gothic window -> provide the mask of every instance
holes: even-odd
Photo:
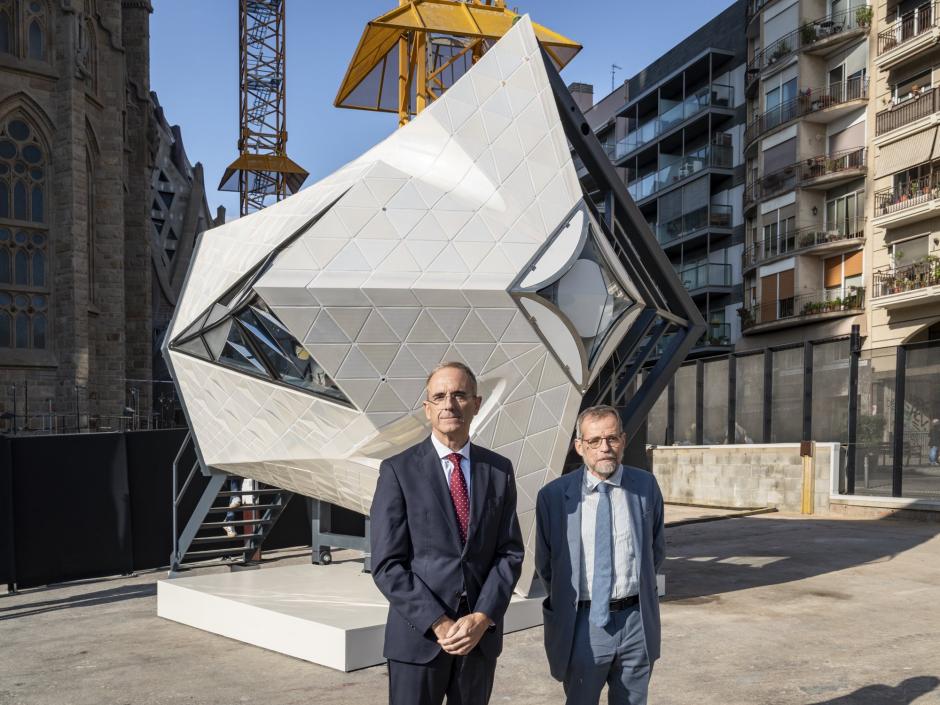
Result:
[[[0,0],[0,54],[13,54],[15,50],[14,39],[14,17],[12,4],[12,0]],[[2,328],[0,328],[0,335],[2,335]]]
[[[91,153],[86,150],[86,176],[87,180],[86,207],[87,211],[86,218],[86,240],[88,271],[88,293],[90,302],[94,304],[97,300],[95,286],[96,281],[95,274],[96,261],[95,208],[95,172]]]
[[[47,344],[49,293],[48,230],[45,217],[47,208],[45,199],[46,171],[47,162],[44,149],[31,125],[20,116],[13,116],[0,123],[0,348],[45,348]]]
[[[48,21],[44,4],[39,0],[27,0],[25,4],[24,24],[26,28],[27,48],[27,58],[42,61],[46,59],[47,45],[47,31]]]

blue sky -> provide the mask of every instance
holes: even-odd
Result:
[[[237,0],[153,0],[154,13],[151,18],[151,88],[157,92],[170,124],[180,124],[189,160],[203,162],[210,208],[225,205],[229,219],[238,215],[237,194],[216,191],[223,169],[237,156],[238,90]],[[324,0],[287,0],[287,119],[289,156],[311,173],[309,185],[359,155],[395,129],[395,115],[333,108],[333,99],[366,23],[397,5],[396,0],[347,0],[341,3]],[[731,0],[668,0],[662,4],[625,0],[532,0],[526,2],[511,0],[508,4],[532,15],[532,19],[581,43],[585,49],[563,70],[563,79],[595,84],[595,100],[610,92],[610,64],[618,63],[617,84],[643,68],[731,4]]]

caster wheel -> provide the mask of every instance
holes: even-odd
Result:
[[[328,550],[322,550],[319,555],[319,565],[328,565],[332,563],[332,553]]]

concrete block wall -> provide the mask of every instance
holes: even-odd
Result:
[[[651,448],[652,469],[667,502],[741,508],[774,507],[782,511],[800,512],[802,504],[803,474],[800,444],[744,444],[709,446],[660,446]],[[816,442],[812,459],[815,479],[814,508],[815,513],[828,513],[833,467],[833,456],[838,459],[838,444]]]

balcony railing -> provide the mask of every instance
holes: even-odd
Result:
[[[874,194],[875,210],[875,217],[896,213],[921,204],[940,198],[940,171],[936,171],[926,176],[903,183],[891,188],[879,191]]]
[[[745,130],[745,142],[749,143],[764,133],[799,117],[855,100],[868,98],[868,80],[861,77],[857,77],[843,81],[835,82],[824,88],[812,88],[801,91],[797,97],[772,108],[754,118]]]
[[[934,256],[927,256],[922,261],[900,266],[891,266],[883,267],[873,272],[873,297],[881,297],[916,290],[928,287],[940,285],[940,259]]]
[[[886,19],[886,23],[892,26],[878,34],[877,51],[879,56],[915,38],[928,31],[937,24],[938,15],[936,3],[928,2],[910,11],[892,21]]]
[[[666,244],[687,234],[707,227],[724,228],[732,228],[732,207],[727,205],[712,204],[711,206],[704,206],[673,219],[656,224],[654,228],[658,241],[662,244]]]
[[[731,328],[729,323],[709,323],[707,328],[694,347],[707,346],[722,346],[731,344]]]
[[[682,101],[661,101],[660,107],[661,115],[643,123],[616,143],[614,159],[618,159],[653,140],[673,127],[712,106],[730,108],[734,107],[734,92],[732,86],[721,84],[713,84],[702,88]]]
[[[747,330],[758,325],[779,321],[812,317],[823,314],[842,312],[848,313],[863,311],[865,292],[864,287],[851,287],[846,291],[839,291],[835,294],[825,290],[806,293],[796,296],[740,308],[742,330]]]
[[[733,154],[731,145],[707,145],[681,158],[676,162],[644,176],[628,184],[628,190],[633,198],[637,201],[647,198],[663,188],[689,177],[707,167],[732,168]]]
[[[750,204],[790,190],[818,178],[864,168],[866,163],[866,149],[862,146],[825,155],[820,155],[802,160],[770,173],[747,186],[744,193],[744,204]]]
[[[779,237],[756,243],[745,249],[743,256],[744,267],[749,268],[776,257],[806,250],[825,244],[864,238],[865,217],[859,216],[845,221],[830,230],[824,230],[816,226],[809,226],[788,232]]]
[[[893,105],[889,108],[876,113],[876,136],[881,135],[930,115],[940,110],[940,90],[928,89],[918,95]]]
[[[731,265],[720,263],[704,263],[683,269],[678,272],[679,276],[687,290],[694,291],[711,286],[727,287],[731,285]]]
[[[826,39],[861,28],[866,28],[870,25],[872,13],[871,6],[858,6],[806,23],[772,43],[756,54],[747,66],[746,76],[751,80],[757,77],[763,70],[800,50],[808,48]]]

